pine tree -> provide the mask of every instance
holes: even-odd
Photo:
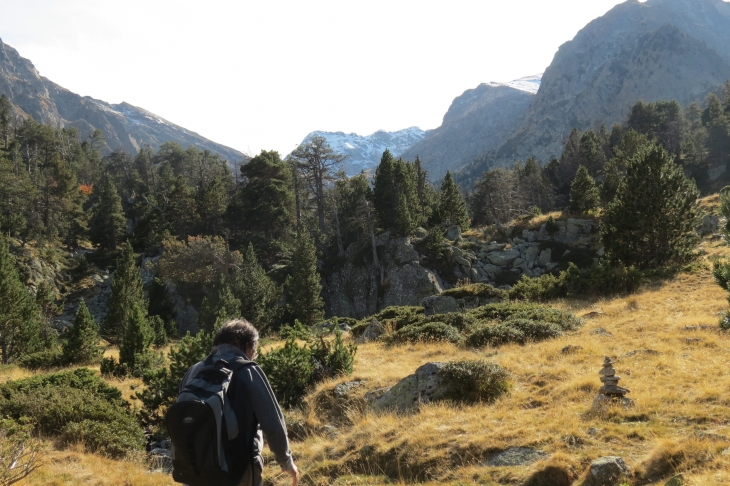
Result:
[[[130,308],[129,315],[119,351],[119,361],[120,365],[126,365],[129,370],[134,369],[137,356],[143,354],[148,351],[155,339],[155,333],[149,323],[142,306],[135,302]]]
[[[373,205],[383,228],[394,230],[403,235],[407,235],[414,228],[423,223],[418,195],[418,175],[415,166],[400,159],[394,159],[390,151],[386,149],[376,170],[373,186]]]
[[[222,274],[220,274],[210,289],[209,293],[203,300],[198,318],[198,325],[201,330],[209,333],[213,333],[228,319],[239,317],[241,303],[233,294],[227,278]]]
[[[149,289],[148,316],[152,317],[157,316],[162,320],[167,337],[174,337],[177,333],[177,326],[176,322],[177,314],[177,310],[175,300],[173,296],[162,279],[155,277]]]
[[[439,203],[439,214],[442,224],[449,226],[459,225],[463,231],[469,228],[469,221],[465,201],[458,187],[454,181],[448,170],[442,184]]]
[[[240,301],[240,315],[256,325],[259,330],[271,329],[278,312],[277,304],[281,294],[280,290],[272,280],[266,275],[266,271],[259,265],[253,245],[250,243],[244,257],[244,261],[240,271],[236,272],[232,284],[234,293]]]
[[[40,351],[49,344],[43,337],[46,333],[44,320],[32,294],[30,294],[20,279],[15,263],[15,259],[9,251],[9,243],[6,237],[0,233],[0,355],[3,364],[7,364],[10,359],[16,358],[24,354]]]
[[[598,189],[593,178],[589,174],[585,166],[581,165],[578,169],[575,177],[571,185],[570,200],[570,211],[575,214],[583,214],[598,207],[600,198]]]
[[[161,317],[157,315],[153,316],[148,316],[148,321],[150,326],[153,331],[154,335],[154,339],[153,343],[155,347],[160,348],[165,346],[169,343],[167,331],[165,323]]]
[[[93,244],[97,244],[103,248],[114,251],[121,242],[125,234],[126,222],[122,206],[121,199],[112,180],[108,177],[104,177],[99,186],[98,193],[96,194],[97,200],[90,222],[90,238]]]
[[[7,149],[8,147],[12,125],[13,117],[13,109],[12,105],[4,93],[0,97],[0,141],[2,142],[3,148]]]
[[[135,257],[132,247],[128,243],[123,246],[121,256],[117,259],[112,288],[112,292],[107,305],[107,313],[102,323],[101,330],[102,337],[113,344],[120,344],[130,317],[132,308],[136,305],[142,309],[146,308],[140,270],[136,264]]]
[[[81,300],[73,325],[70,330],[66,341],[63,346],[63,359],[65,363],[72,364],[88,364],[97,363],[100,359],[102,355],[102,350],[99,344],[99,339],[98,328],[86,305],[84,300]]]
[[[254,157],[240,169],[243,182],[229,210],[234,229],[234,240],[242,247],[248,242],[253,243],[260,253],[270,258],[291,240],[296,225],[295,200],[291,167],[280,159],[278,152],[263,151],[258,156]]]
[[[695,230],[698,219],[697,201],[699,193],[694,183],[686,178],[681,167],[674,163],[671,156],[664,148],[651,145],[641,149],[627,164],[626,173],[618,189],[614,200],[607,208],[601,227],[601,239],[611,259],[627,265],[635,265],[641,268],[653,268],[687,259],[699,241]]]
[[[317,270],[317,260],[316,251],[312,237],[305,231],[301,231],[297,239],[292,261],[293,272],[287,279],[285,285],[288,295],[287,311],[292,320],[297,319],[302,323],[309,326],[316,324],[324,318],[324,303],[321,296],[322,287],[320,281],[320,276]]]

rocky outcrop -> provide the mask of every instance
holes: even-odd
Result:
[[[433,130],[428,131],[423,139],[415,143],[402,153],[404,160],[414,160],[417,155],[432,178],[438,179],[444,176],[447,170],[454,170],[491,151],[495,151],[507,141],[533,100],[539,84],[540,75],[529,78],[532,83],[510,83],[506,84],[486,83],[466,91],[454,100],[444,116],[441,126]]]
[[[416,409],[422,404],[441,399],[447,397],[452,391],[452,386],[440,376],[439,372],[445,363],[426,363],[418,368],[415,373],[404,378],[374,401],[373,406],[376,410],[385,410],[394,409],[401,412]]]
[[[704,98],[730,78],[730,4],[721,0],[648,0],[644,2],[631,0],[620,4],[582,29],[573,40],[561,46],[543,77],[540,90],[512,136],[498,151],[495,165],[510,165],[533,155],[544,161],[553,155],[560,156],[563,143],[574,127],[582,130],[623,121],[633,105],[641,99],[648,102],[675,99],[684,104]]]
[[[382,256],[380,263],[383,268],[383,280],[381,285],[379,269],[373,267],[370,247],[369,243],[356,243],[347,248],[343,266],[326,277],[323,292],[327,315],[335,315],[343,317],[363,318],[389,306],[420,305],[423,298],[440,293],[443,289],[443,284],[435,272],[420,265],[421,257],[411,243],[410,238],[392,238],[388,232],[378,236],[376,243]]]
[[[0,40],[0,94],[5,94],[21,116],[31,116],[37,121],[57,127],[76,127],[83,139],[97,128],[104,132],[108,148],[112,150],[121,149],[134,154],[145,144],[156,150],[164,142],[177,142],[184,148],[190,145],[219,154],[231,163],[247,160],[246,156],[238,151],[214,142],[143,109],[126,103],[111,104],[88,97],[79,96],[41,76],[30,61],[20,56],[17,51]]]
[[[621,457],[613,456],[606,456],[592,461],[590,467],[590,480],[589,484],[593,486],[612,486],[616,484],[619,479],[630,476],[630,470]]]

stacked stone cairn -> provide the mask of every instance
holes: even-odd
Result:
[[[594,400],[593,404],[593,408],[601,408],[607,405],[617,404],[625,407],[629,407],[633,406],[633,401],[625,396],[631,391],[618,385],[620,378],[616,373],[613,362],[609,357],[605,357],[602,368],[599,373],[603,386],[599,389],[599,393]]]

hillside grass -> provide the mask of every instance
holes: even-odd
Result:
[[[651,281],[633,296],[589,301],[563,300],[551,304],[585,318],[585,326],[558,339],[524,345],[508,345],[497,348],[468,349],[445,343],[395,346],[373,343],[359,346],[353,376],[321,383],[308,397],[306,409],[287,413],[288,422],[298,422],[304,432],[291,446],[304,476],[303,484],[321,485],[450,484],[548,484],[537,481],[539,471],[561,471],[576,486],[583,485],[590,460],[609,455],[620,455],[637,474],[637,484],[662,484],[675,473],[683,473],[689,486],[730,484],[730,465],[722,452],[730,446],[721,436],[730,436],[730,372],[730,335],[719,332],[718,319],[728,305],[726,294],[713,282],[709,257],[730,255],[730,250],[724,242],[704,240],[702,264],[668,279]],[[393,384],[426,362],[488,359],[511,371],[513,384],[510,394],[489,405],[427,404],[413,414],[374,413],[365,406],[364,394]],[[49,443],[51,449],[42,468],[21,484],[34,485],[108,484],[153,485],[174,484],[169,476],[151,472],[142,458],[116,461]],[[630,409],[615,408],[602,414],[589,413],[600,384],[598,372],[605,355],[614,358],[616,370],[637,406]],[[526,467],[487,467],[483,461],[494,453],[513,446],[538,448],[550,454],[550,458]],[[330,391],[338,382],[367,380],[346,399],[336,399]],[[265,475],[274,486],[291,484],[287,476],[280,473],[269,453]],[[1,366],[0,382],[30,376],[30,372],[11,366]],[[128,398],[137,382],[110,380]],[[568,345],[583,347],[570,354],[560,353]]]

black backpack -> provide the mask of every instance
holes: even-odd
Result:
[[[238,437],[238,422],[228,399],[227,392],[234,372],[252,363],[241,358],[230,361],[220,360],[213,363],[211,357],[195,365],[191,370],[189,379],[178,396],[177,402],[168,409],[165,420],[172,444],[173,480],[192,486],[228,485],[235,486],[229,478],[224,448],[224,442]]]

